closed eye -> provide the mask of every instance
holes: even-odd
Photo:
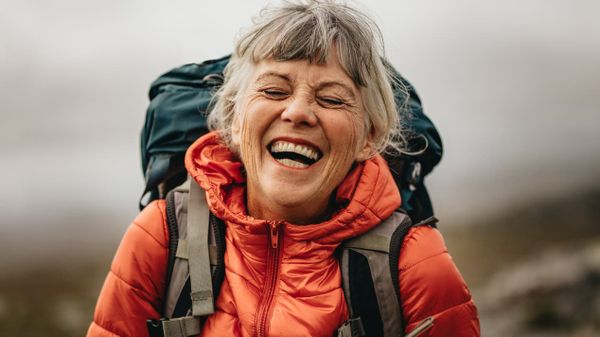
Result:
[[[265,90],[261,90],[263,94],[269,98],[279,100],[286,98],[289,94],[285,91],[277,89],[263,89]]]
[[[340,99],[332,97],[318,97],[317,99],[320,104],[324,107],[334,108],[339,107],[345,106],[346,102]]]

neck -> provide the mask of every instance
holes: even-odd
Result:
[[[282,221],[300,225],[320,223],[327,219],[332,212],[332,208],[328,200],[319,201],[313,200],[309,204],[287,205],[281,205],[270,201],[269,198],[257,193],[248,185],[246,196],[247,211],[249,215],[256,219]]]

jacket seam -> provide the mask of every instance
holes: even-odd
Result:
[[[107,332],[111,335],[118,336],[118,337],[122,336],[118,334],[117,333],[110,330],[95,320],[93,320],[93,324],[94,324],[101,329]]]
[[[154,240],[157,244],[163,248],[166,248],[167,246],[163,244],[156,238],[146,229],[138,223],[135,221],[133,221],[133,224],[139,228]]]
[[[431,255],[420,260],[416,262],[411,265],[407,266],[403,268],[400,268],[401,271],[407,271],[410,269],[411,269],[419,264],[428,260],[435,257],[445,254],[447,254],[447,250],[444,250],[444,251]]]
[[[469,299],[464,302],[454,305],[451,306],[441,311],[434,313],[430,315],[426,315],[425,317],[420,318],[416,320],[418,322],[427,317],[432,316],[440,316],[445,314],[450,311],[457,309],[464,306],[467,306],[472,303],[472,299],[469,295]]]
[[[151,295],[146,291],[145,290],[134,285],[126,281],[123,277],[118,274],[111,268],[109,271],[112,274],[119,280],[124,283],[131,288],[140,292],[144,295],[144,297],[140,296],[142,298],[146,300],[152,301],[153,299]]]

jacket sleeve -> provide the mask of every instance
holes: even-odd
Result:
[[[429,329],[419,337],[471,337],[480,336],[478,313],[465,282],[456,267],[446,248],[442,237],[437,229],[426,226],[419,226],[411,229],[404,241],[400,256],[399,266],[401,299],[406,333],[412,331],[421,321],[431,316],[434,318],[434,325]]]
[[[165,288],[165,279],[168,251],[167,240],[168,236],[165,217],[165,201],[157,201],[148,205],[136,218],[129,227],[122,240],[114,258],[97,302],[93,320],[87,332],[87,337],[142,336],[148,336],[146,325],[146,319],[157,319],[161,317],[163,297]]]

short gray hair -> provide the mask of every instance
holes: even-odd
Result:
[[[361,90],[365,112],[365,126],[367,134],[371,134],[373,151],[379,153],[392,150],[401,150],[403,139],[391,82],[397,83],[399,87],[405,90],[404,86],[393,77],[384,63],[384,47],[381,32],[372,19],[348,5],[328,0],[309,0],[307,1],[286,1],[280,6],[264,8],[253,21],[254,25],[238,39],[230,61],[224,72],[224,83],[215,95],[216,100],[208,119],[209,127],[219,132],[226,145],[232,148],[231,137],[231,128],[237,107],[248,84],[248,78],[254,65],[262,60],[270,58],[280,61],[301,60],[323,64],[335,46],[341,67]]]

